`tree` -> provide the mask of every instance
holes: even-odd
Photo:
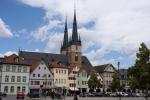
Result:
[[[128,69],[129,80],[129,84],[132,89],[139,89],[148,91],[148,90],[150,87],[150,51],[144,43],[141,43],[139,50],[136,55],[137,59],[136,57],[136,61],[134,65]]]
[[[111,84],[110,85],[111,90],[114,92],[117,90],[120,90],[120,82],[118,73],[115,73],[112,77],[113,79]]]
[[[88,81],[88,86],[90,89],[91,90],[95,90],[96,88],[100,88],[102,86],[99,79],[98,80],[97,75],[93,70],[90,74],[90,79]]]

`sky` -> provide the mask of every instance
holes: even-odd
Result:
[[[144,42],[149,49],[150,47],[150,0],[0,0],[0,58],[6,55],[10,55],[13,53],[17,53],[19,49],[27,51],[42,52],[56,53],[60,53],[60,49],[61,43],[63,39],[64,26],[66,15],[67,17],[68,23],[69,37],[72,33],[72,26],[73,20],[74,8],[76,8],[77,21],[78,25],[78,32],[81,37],[82,43],[82,55],[87,56],[90,61],[93,65],[99,65],[103,64],[112,63],[116,67],[117,62],[120,61],[120,68],[127,68],[131,66],[135,63],[136,56],[140,43]]]

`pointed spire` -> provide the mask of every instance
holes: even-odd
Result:
[[[78,37],[77,26],[76,13],[76,8],[74,8],[74,17],[73,24],[72,37],[72,41],[74,42],[78,41]]]
[[[65,47],[63,48],[67,47],[68,43],[68,34],[67,21],[67,16],[66,18],[65,25],[64,34],[64,38],[62,47]]]

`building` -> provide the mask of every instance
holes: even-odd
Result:
[[[68,34],[67,23],[67,19],[66,19],[64,31],[64,35],[63,44],[61,45],[60,52],[61,54],[48,53],[36,52],[20,51],[19,50],[19,55],[20,57],[24,57],[30,64],[34,63],[35,61],[39,61],[41,58],[47,63],[54,61],[52,60],[58,61],[65,65],[66,66],[77,67],[75,66],[82,67],[80,66],[92,67],[91,63],[90,62],[87,58],[87,57],[82,55],[82,45],[80,37],[78,33],[77,27],[76,12],[75,10],[74,13],[74,17],[73,24],[72,35],[69,40]]]
[[[49,68],[51,71],[53,75],[54,83],[54,88],[56,91],[57,92],[64,92],[61,90],[65,90],[66,91],[67,90],[69,86],[68,85],[68,67],[67,67],[60,62],[58,61],[53,61],[49,63],[48,62]]]
[[[69,88],[70,92],[79,91],[77,92],[84,93],[89,91],[88,85],[89,73],[90,73],[88,69],[89,68],[83,67],[69,67],[69,72],[68,77],[69,81],[68,79],[69,83]]]
[[[30,75],[29,84],[30,93],[38,93],[42,92],[41,93],[50,92],[54,85],[54,81],[53,80],[54,78],[52,73],[47,64],[42,60],[40,61],[38,61],[32,64],[30,71]]]
[[[78,78],[77,76],[78,82],[78,86],[77,86],[81,93],[89,92],[88,91],[88,70],[86,69],[87,68],[81,67],[78,72]]]
[[[24,60],[25,59],[14,54],[13,55],[7,56],[5,56],[1,62],[0,67],[1,72],[0,75],[0,82],[1,80],[0,87],[1,87],[0,90],[2,92],[8,93],[6,94],[10,95],[14,95],[18,92],[24,92],[26,95],[28,92],[28,86],[29,80],[30,68],[30,64],[29,64]]]
[[[113,79],[113,77],[112,79],[113,74],[117,72],[115,68],[114,68],[112,64],[106,64],[97,66],[94,67],[97,72],[98,72],[101,77],[103,82],[102,81],[103,85],[103,91],[109,91],[110,89],[110,87],[109,87]]]
[[[119,70],[120,78],[120,84],[125,86],[124,89],[125,92],[130,90],[127,89],[129,89],[129,85],[127,73],[128,73],[127,69],[121,69]]]

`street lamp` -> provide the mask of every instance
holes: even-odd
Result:
[[[120,62],[118,62],[118,70],[119,82],[119,89],[120,87],[120,73],[119,69],[120,65]],[[121,100],[121,96],[120,89],[119,90],[119,100]]]

